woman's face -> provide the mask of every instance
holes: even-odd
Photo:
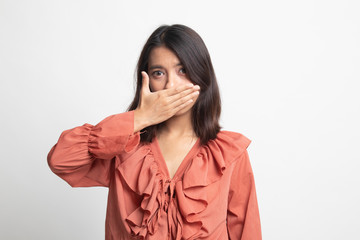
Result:
[[[159,46],[161,47],[156,47],[151,50],[149,58],[148,71],[149,78],[150,88],[153,92],[170,88],[189,83],[191,83],[182,64],[174,52],[163,46]],[[179,111],[176,115],[180,115],[190,110],[194,104],[197,98],[196,97],[193,102],[185,108]]]

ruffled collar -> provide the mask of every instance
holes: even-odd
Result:
[[[123,163],[118,166],[118,170],[127,184],[134,193],[140,196],[142,200],[140,205],[125,218],[129,228],[132,236],[142,239],[162,239],[164,232],[159,228],[166,228],[172,237],[170,239],[195,239],[201,237],[203,224],[200,214],[206,210],[209,203],[207,197],[207,187],[213,183],[220,180],[224,172],[229,165],[238,159],[245,150],[251,141],[243,135],[235,132],[222,131],[218,133],[217,138],[209,141],[206,145],[199,145],[199,139],[186,156],[176,172],[174,178],[170,179],[168,170],[156,139],[150,144],[140,146],[132,151]]]

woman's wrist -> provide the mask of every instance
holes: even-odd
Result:
[[[139,109],[135,109],[134,112],[134,133],[138,132],[147,127],[151,125],[148,120],[149,119],[145,117]]]

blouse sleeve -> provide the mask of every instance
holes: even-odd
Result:
[[[247,150],[246,149],[235,163],[233,174],[231,180],[228,202],[227,227],[228,227],[229,239],[238,240],[261,240],[262,238],[260,220],[253,172],[251,167]]]
[[[110,178],[110,170],[115,156],[124,152],[128,152],[135,148],[139,143],[140,139],[140,132],[134,133],[134,118],[133,111],[122,113],[113,115],[106,118],[96,125],[87,124],[64,131],[61,135],[58,141],[52,148],[49,153],[47,158],[50,169],[57,175],[67,182],[73,187],[109,186]]]

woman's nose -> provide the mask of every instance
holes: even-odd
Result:
[[[179,84],[179,78],[175,75],[169,74],[167,80],[165,88],[167,89],[175,86]]]

